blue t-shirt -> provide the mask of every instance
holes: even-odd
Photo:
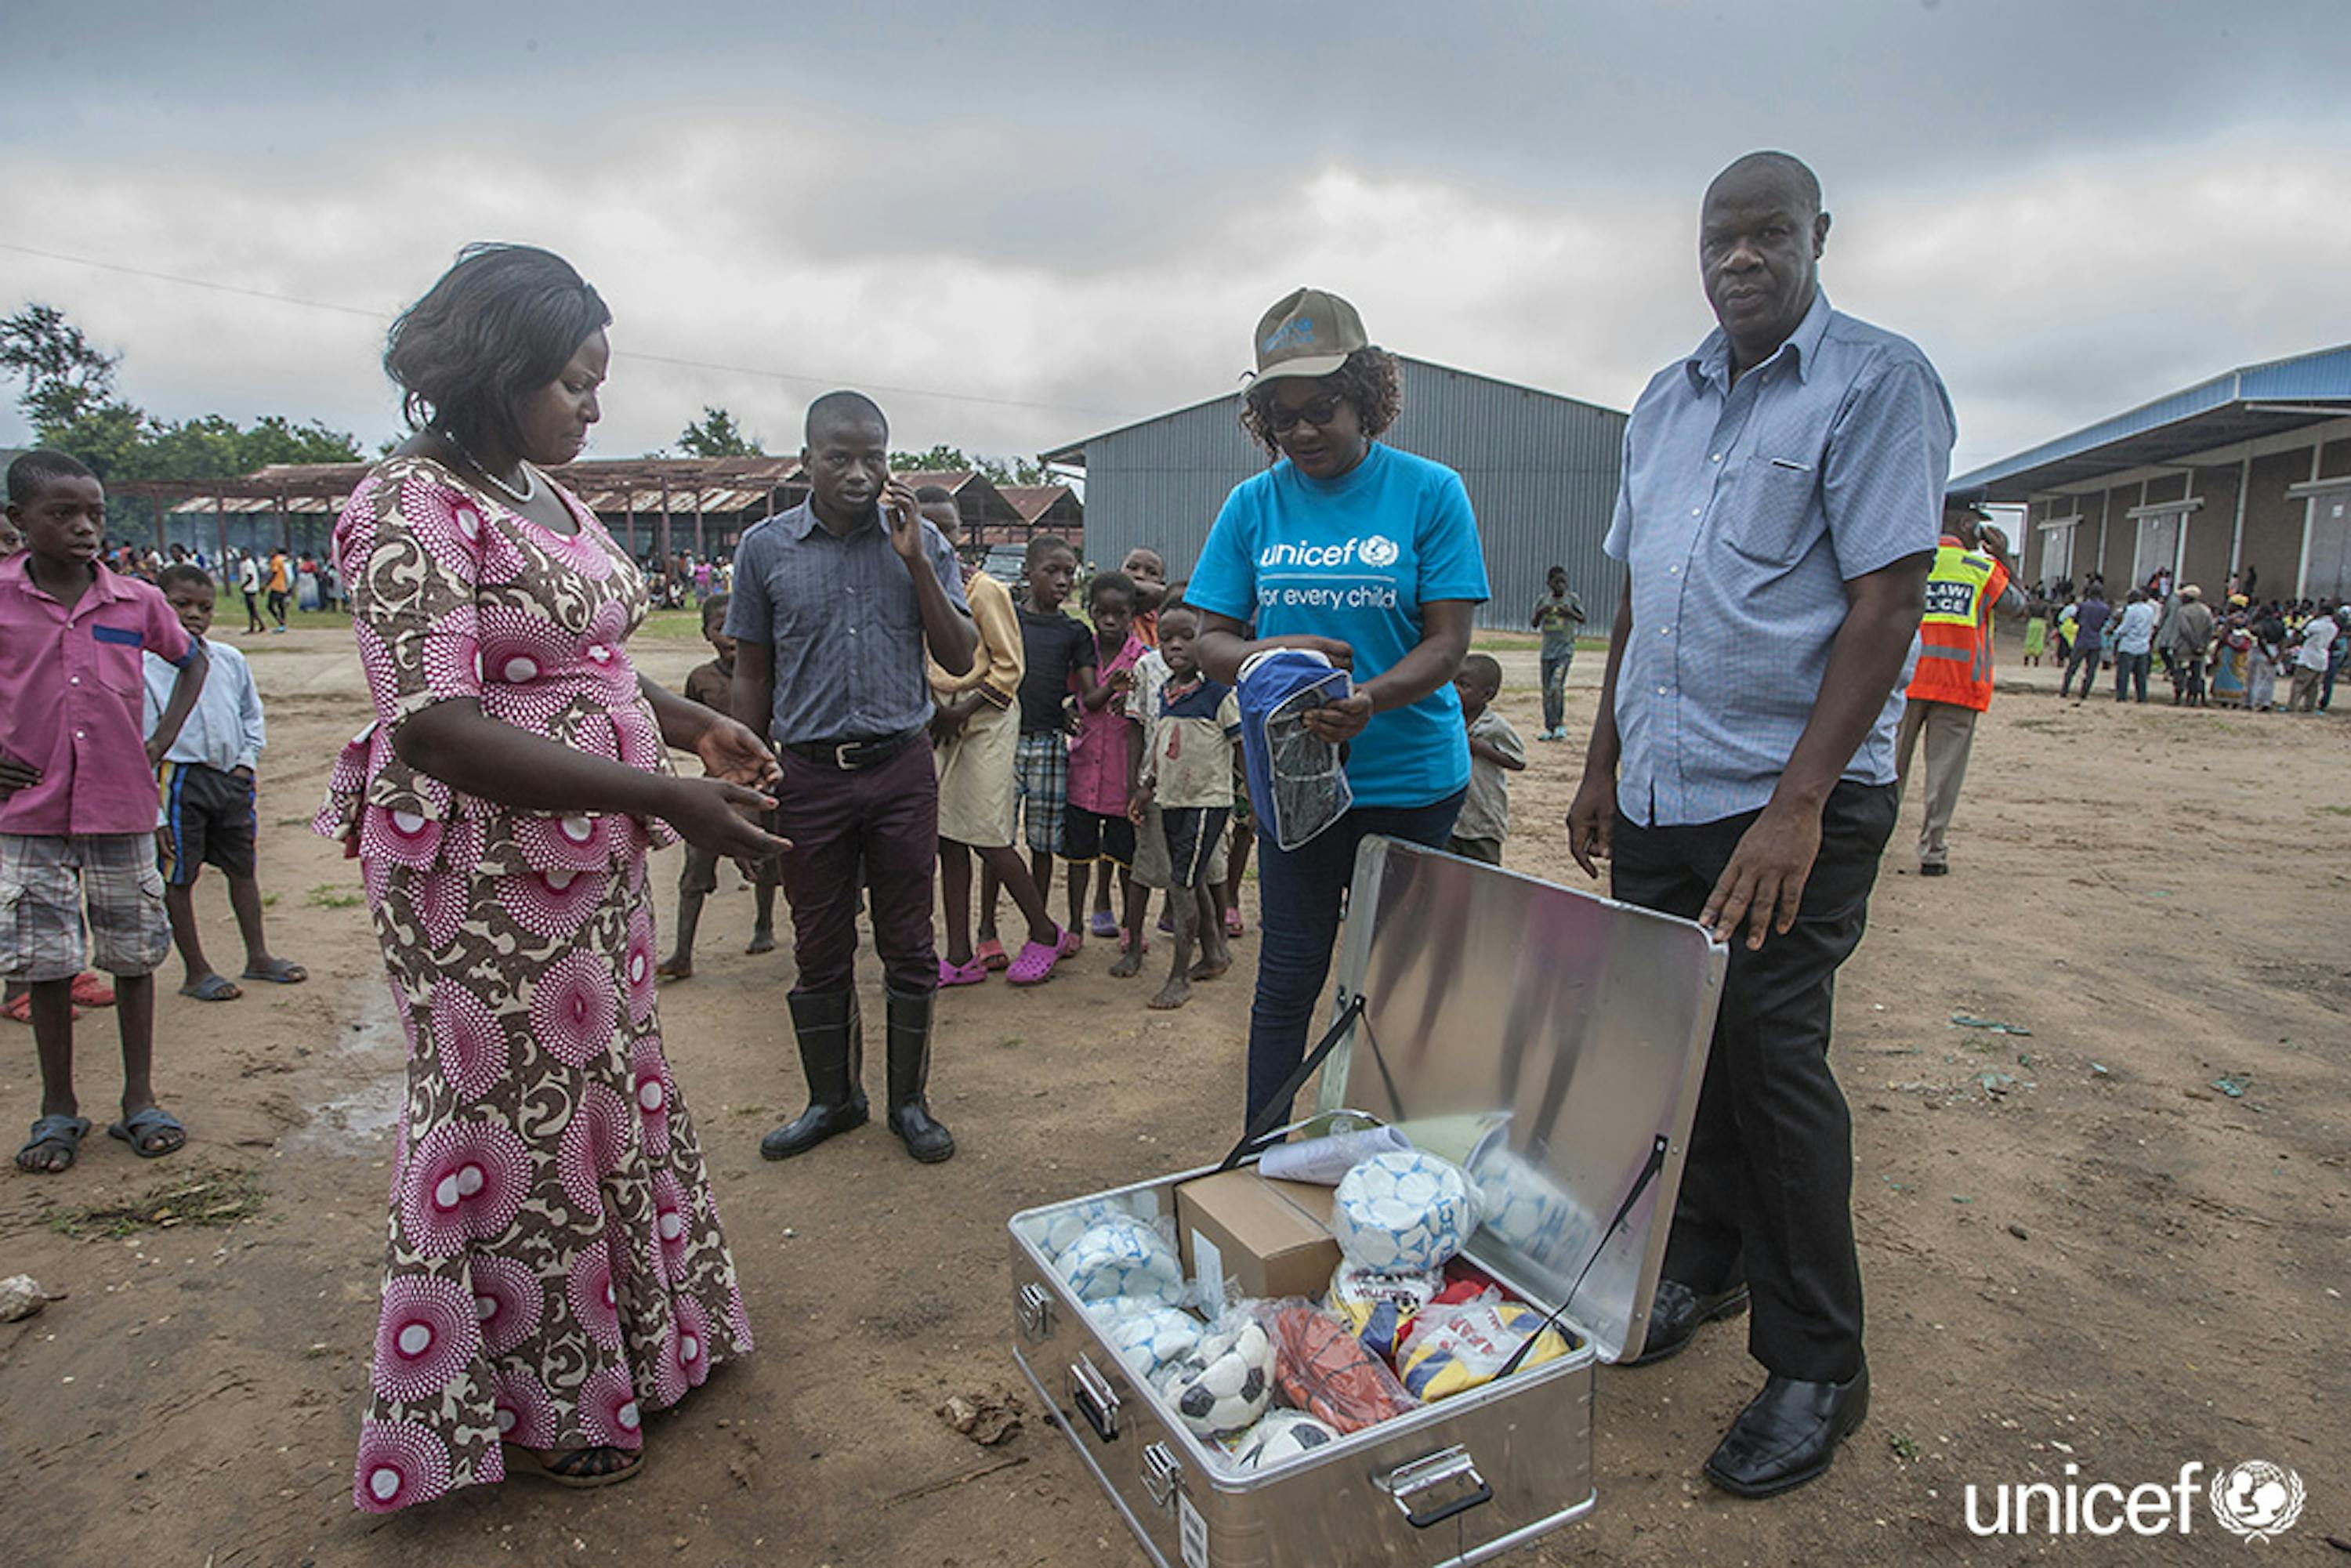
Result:
[[[1353,681],[1363,684],[1397,664],[1422,638],[1421,605],[1433,601],[1485,601],[1490,596],[1476,523],[1461,478],[1443,465],[1374,442],[1361,464],[1333,481],[1312,480],[1285,460],[1235,487],[1227,499],[1184,592],[1188,602],[1254,625],[1259,638],[1314,633],[1345,641],[1354,652]],[[1407,808],[1431,805],[1467,787],[1470,764],[1458,695],[1449,682],[1409,707],[1375,714],[1352,746],[1346,769],[1357,805]]]

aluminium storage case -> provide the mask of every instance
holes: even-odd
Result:
[[[1592,1400],[1595,1364],[1636,1354],[1645,1334],[1728,955],[1695,925],[1391,840],[1371,839],[1358,856],[1337,978],[1340,1016],[1361,999],[1350,1036],[1324,1066],[1320,1103],[1455,1134],[1446,1152],[1468,1162],[1487,1198],[1488,1218],[1468,1249],[1471,1260],[1546,1311],[1573,1293],[1562,1318],[1578,1340],[1573,1353],[1248,1474],[1220,1465],[1221,1449],[1188,1433],[1154,1387],[1132,1374],[1053,1268],[1042,1240],[1059,1216],[1105,1200],[1149,1219],[1175,1213],[1174,1188],[1205,1170],[1183,1172],[1026,1211],[1010,1219],[1016,1360],[1154,1563],[1167,1568],[1329,1568],[1334,1564],[1444,1565],[1488,1561],[1592,1510]]]

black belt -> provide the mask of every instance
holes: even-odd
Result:
[[[872,737],[845,737],[834,740],[787,743],[784,748],[812,763],[843,771],[857,771],[877,767],[895,758],[925,736],[925,730],[918,727],[893,736]]]

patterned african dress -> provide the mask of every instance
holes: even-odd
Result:
[[[563,494],[580,524],[576,537],[549,532],[423,458],[396,457],[374,468],[349,499],[334,537],[376,721],[344,749],[317,827],[357,855],[409,1053],[406,1099],[396,1143],[384,1288],[352,1495],[360,1510],[385,1512],[505,1475],[501,1439],[532,1448],[639,1448],[643,1413],[674,1405],[720,1361],[749,1352],[753,1342],[699,1150],[663,1050],[654,992],[654,929],[646,886],[647,848],[675,840],[667,825],[626,815],[534,814],[469,797],[402,763],[392,746],[397,725],[435,701],[473,697],[490,718],[647,771],[667,771],[665,747],[623,646],[649,606],[644,580],[590,513]]]

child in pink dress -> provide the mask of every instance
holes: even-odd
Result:
[[[1092,868],[1099,862],[1106,891],[1114,866],[1128,878],[1121,956],[1112,972],[1123,977],[1139,972],[1144,946],[1141,926],[1149,893],[1132,884],[1135,831],[1127,813],[1143,746],[1143,728],[1126,715],[1123,698],[1134,684],[1134,665],[1148,650],[1132,630],[1136,603],[1135,584],[1121,571],[1098,576],[1089,590],[1088,606],[1100,658],[1098,671],[1075,673],[1077,728],[1071,753],[1064,855],[1070,865],[1070,931],[1081,931]]]

